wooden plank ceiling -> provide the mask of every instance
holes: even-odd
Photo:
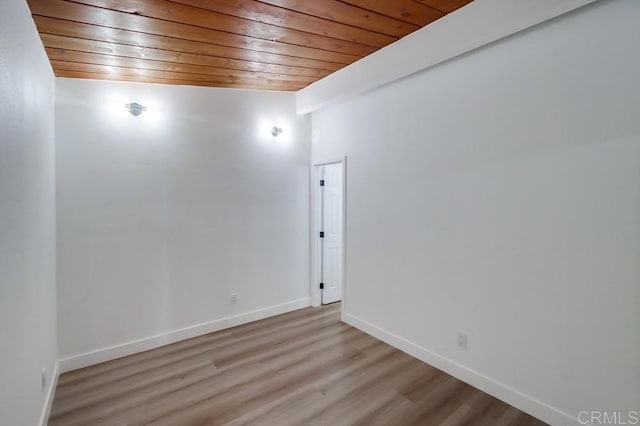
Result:
[[[62,77],[237,88],[296,91],[344,67],[463,6],[473,0],[72,0],[27,0],[56,76]]]

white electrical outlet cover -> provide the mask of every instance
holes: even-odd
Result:
[[[458,332],[457,337],[457,342],[459,347],[463,348],[467,348],[468,344],[467,338],[467,334],[460,332]]]

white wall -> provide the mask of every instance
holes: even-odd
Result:
[[[450,59],[588,4],[596,0],[476,0],[463,7],[381,49],[296,92],[296,109],[299,114],[309,113],[337,102],[379,87]]]
[[[0,346],[0,425],[31,426],[37,424],[42,412],[46,409],[47,395],[51,387],[57,357],[56,338],[55,227],[54,128],[54,77],[25,1],[19,0],[3,1],[0,16]],[[41,386],[41,371],[44,367],[48,373],[44,391]]]
[[[640,2],[632,0],[600,2],[365,95],[313,113],[312,163],[316,164],[347,155],[347,210],[346,319],[553,423],[562,424],[576,418],[580,410],[638,410],[640,406],[640,108],[640,54],[638,49]],[[456,347],[456,331],[469,333],[469,349]]]
[[[283,93],[58,79],[56,99],[59,321],[60,355],[63,359],[266,308],[276,307],[231,321],[224,320],[138,345],[130,345],[119,351],[114,349],[63,363],[66,370],[224,326],[308,304],[310,119],[295,116],[295,95]],[[117,100],[140,102],[155,108],[134,119]],[[275,140],[268,132],[274,124],[283,126],[284,133]],[[230,293],[238,293],[238,304],[230,304]]]

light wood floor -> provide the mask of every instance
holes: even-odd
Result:
[[[59,378],[49,425],[209,425],[413,425],[539,425],[543,423],[476,389],[341,322],[339,304],[318,308],[308,308],[189,340],[64,374]]]

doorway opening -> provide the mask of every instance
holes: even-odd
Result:
[[[344,270],[345,240],[344,236],[345,222],[345,161],[320,164],[314,167],[314,182],[315,194],[313,230],[314,266],[312,285],[312,304],[316,306],[338,302],[343,300],[344,290]]]

